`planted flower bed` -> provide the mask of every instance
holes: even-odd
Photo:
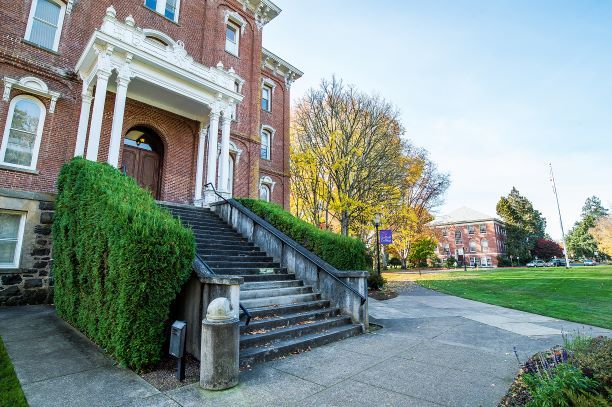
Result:
[[[612,339],[603,336],[591,338],[578,335],[572,339],[564,338],[564,345],[536,354],[523,363],[516,378],[505,397],[501,401],[500,406],[508,407],[521,406],[545,407],[550,406],[612,406]]]

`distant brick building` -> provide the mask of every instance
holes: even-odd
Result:
[[[4,83],[0,108],[0,303],[40,302],[49,299],[51,250],[50,229],[57,176],[62,165],[76,155],[111,164],[134,178],[160,201],[202,205],[217,199],[206,185],[211,184],[225,196],[259,197],[289,207],[289,137],[290,85],[303,73],[262,46],[263,27],[281,12],[270,0],[27,0],[19,2],[0,1],[0,80]]]
[[[430,225],[435,228],[437,237],[439,242],[436,251],[439,258],[443,261],[450,257],[454,257],[462,264],[464,256],[467,264],[473,267],[498,267],[498,257],[506,253],[505,241],[506,237],[505,225],[501,220],[466,207],[463,207],[447,215],[442,216],[433,221]]]

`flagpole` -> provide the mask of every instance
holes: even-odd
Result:
[[[550,169],[550,178],[552,185],[553,191],[555,195],[557,205],[562,236],[563,250],[565,256],[566,264],[566,268],[570,268],[570,266],[564,231],[562,219],[559,202],[555,181],[552,165],[552,163],[549,163]]]

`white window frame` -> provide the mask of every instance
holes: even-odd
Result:
[[[60,12],[58,20],[58,24],[53,44],[52,51],[57,52],[59,47],[59,44],[63,27],[64,18],[66,13],[66,5],[64,2],[57,0],[46,0],[60,6]],[[35,13],[39,0],[32,0],[28,21],[24,38],[29,42],[44,49],[49,49],[45,47],[30,40],[32,28],[33,26]]]
[[[12,215],[16,215],[20,216],[20,221],[18,233],[17,238],[17,243],[15,248],[15,252],[14,256],[13,263],[9,264],[4,264],[0,263],[0,269],[14,269],[19,268],[20,261],[21,257],[21,253],[26,217],[26,213],[24,212],[0,209],[0,213],[7,213]]]
[[[156,0],[155,9],[150,8],[146,4],[147,0],[144,0],[145,7],[149,9],[150,10],[152,10],[161,15],[167,19],[171,21],[178,22],[180,10],[180,4],[181,0],[176,0],[175,14],[174,19],[172,19],[166,16],[165,13],[167,2],[167,0]]]
[[[260,199],[261,199],[261,194],[260,192],[262,187],[266,188],[268,192],[268,202],[272,202],[272,196],[276,182],[273,181],[272,178],[266,175],[261,177],[259,183],[259,191],[258,191]]]
[[[264,90],[268,90],[268,107],[266,110],[263,106],[263,103],[261,103],[261,109],[267,112],[271,112],[272,110],[272,103],[274,88],[273,86],[266,82],[265,81],[262,85],[261,99],[263,102],[264,98]]]
[[[0,146],[0,164],[17,168],[31,170],[35,170],[37,165],[37,160],[38,158],[46,114],[46,107],[39,99],[30,95],[22,94],[14,97],[11,101],[9,107],[1,145]],[[36,136],[32,153],[32,160],[30,166],[24,166],[12,163],[5,162],[5,155],[7,147],[16,104],[22,100],[30,100],[37,104],[40,109],[41,114],[39,119]]]
[[[481,239],[481,251],[483,252],[487,252],[489,251],[489,247],[488,240],[486,239]]]
[[[232,20],[231,19],[227,21],[225,28],[225,51],[237,57],[239,56],[240,44],[241,26]],[[227,28],[231,28],[235,31],[236,37],[236,42],[234,43],[228,39],[227,34]],[[228,44],[236,44],[234,45],[228,46]]]
[[[469,253],[476,253],[478,249],[477,248],[477,242],[473,240],[470,240],[468,244],[468,249]]]
[[[486,234],[486,224],[483,224],[479,225],[479,228],[480,234]],[[484,232],[483,230],[484,228]]]
[[[262,140],[261,141],[261,145],[263,145],[263,133],[267,134],[268,141],[267,146],[266,156],[264,158],[261,154],[261,149],[260,152],[260,158],[263,159],[267,160],[271,160],[271,155],[272,141],[273,135],[271,131],[267,128],[262,128],[260,136]]]
[[[259,199],[267,202],[271,202],[271,189],[269,185],[261,183],[259,187]],[[266,198],[268,199],[262,199],[262,193],[261,195],[262,188],[266,190],[267,197]]]

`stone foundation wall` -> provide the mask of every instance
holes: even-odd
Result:
[[[41,194],[22,191],[0,189],[0,210],[8,210],[24,214],[26,218],[18,268],[10,269],[0,269],[0,306],[51,303],[53,299],[53,278],[51,273],[52,261],[52,244],[51,229],[54,212],[54,196],[49,194]]]

